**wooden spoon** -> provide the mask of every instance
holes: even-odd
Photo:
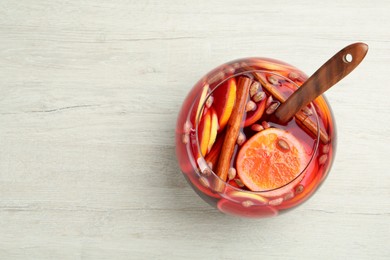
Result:
[[[368,45],[363,43],[354,43],[344,48],[336,54],[325,63],[299,88],[276,110],[274,115],[277,121],[283,124],[287,122],[300,110],[335,84],[346,76],[357,67],[364,58],[368,50]]]

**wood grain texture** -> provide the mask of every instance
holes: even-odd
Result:
[[[354,43],[345,47],[334,55],[312,74],[309,78],[305,80],[304,84],[298,89],[283,103],[276,109],[274,116],[281,123],[286,123],[304,107],[321,95],[325,93],[328,89],[332,87],[354,70],[363,60],[367,53],[369,47],[364,43]]]
[[[390,202],[389,153],[390,109],[388,80],[390,60],[389,1],[370,1],[356,0],[316,2],[305,0],[291,2],[275,1],[124,1],[47,1],[21,1],[1,0],[0,8],[0,259],[307,259],[390,259]],[[257,220],[238,219],[219,214],[205,203],[193,192],[179,172],[174,153],[174,130],[177,112],[185,96],[196,81],[213,67],[230,60],[250,56],[272,57],[291,63],[310,74],[339,49],[355,41],[366,42],[370,48],[368,55],[359,67],[327,94],[337,120],[338,142],[336,159],[328,179],[312,199],[294,211],[273,219]]]

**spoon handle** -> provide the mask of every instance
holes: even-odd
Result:
[[[337,53],[325,63],[299,88],[276,110],[274,115],[278,122],[285,123],[295,115],[300,110],[335,84],[346,76],[358,66],[365,56],[368,50],[368,45],[361,43],[354,43],[344,48]]]

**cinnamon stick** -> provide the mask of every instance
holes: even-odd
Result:
[[[254,77],[261,83],[264,88],[278,100],[282,103],[286,102],[287,97],[284,96],[282,92],[281,92],[275,87],[267,82],[267,81],[263,76],[256,72],[253,72]],[[295,116],[297,120],[298,120],[305,126],[304,130],[309,130],[315,136],[317,136],[317,130],[318,132],[317,124],[307,116],[301,111],[299,111]],[[320,127],[320,140],[325,144],[329,142],[329,138],[327,133],[322,129]]]
[[[242,123],[245,110],[246,106],[249,96],[249,91],[252,81],[252,80],[246,77],[240,77],[238,81],[237,88],[236,98],[232,113],[228,121],[226,128],[226,133],[222,147],[221,153],[219,157],[218,164],[216,169],[216,173],[224,182],[223,182],[218,179],[215,184],[215,190],[221,192],[223,187],[225,181],[226,183],[229,167],[230,169],[231,160]]]
[[[301,129],[305,130],[309,130],[313,135],[315,138],[317,135],[317,124],[302,112],[300,110],[295,116],[297,120],[305,126],[306,127]],[[320,140],[325,144],[327,144],[329,142],[329,138],[327,133],[323,130],[320,127],[319,135],[320,133]]]

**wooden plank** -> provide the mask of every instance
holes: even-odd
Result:
[[[388,169],[390,114],[388,71],[390,63],[389,2],[355,0],[314,3],[308,0],[299,0],[281,5],[271,1],[196,1],[184,3],[180,1],[18,1],[2,0],[0,7],[0,259],[261,259],[390,259],[389,239],[390,199]],[[312,199],[294,211],[274,219],[256,220],[237,219],[222,215],[208,206],[193,192],[179,172],[174,152],[174,131],[177,113],[184,98],[194,83],[210,69],[229,60],[250,56],[273,57],[291,63],[310,74],[338,50],[354,41],[365,41],[370,47],[368,56],[356,70],[327,93],[336,118],[338,134],[337,154],[333,168],[326,182]]]

